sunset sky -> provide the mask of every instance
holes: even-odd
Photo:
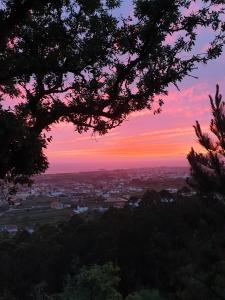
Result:
[[[179,85],[180,91],[171,86],[169,89],[169,96],[165,98],[165,103],[162,114],[155,115],[150,111],[143,111],[132,115],[119,127],[113,130],[105,136],[92,136],[91,132],[80,135],[74,132],[72,124],[59,124],[52,129],[53,141],[46,152],[50,162],[48,173],[70,172],[96,170],[102,168],[108,169],[138,167],[167,166],[188,166],[186,156],[192,146],[199,147],[196,142],[196,138],[192,127],[196,120],[199,120],[205,130],[208,130],[208,125],[210,118],[210,110],[208,94],[214,94],[216,84],[219,83],[221,88],[221,93],[225,96],[225,75],[224,66],[225,54],[218,59],[209,63],[208,65],[201,66],[192,74],[199,77],[199,79],[187,78]],[[205,49],[210,32],[201,32],[201,41],[198,47]],[[128,0],[116,14],[127,14],[132,13],[131,7]]]

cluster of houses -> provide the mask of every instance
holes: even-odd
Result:
[[[97,211],[103,213],[111,207],[122,208],[127,204],[133,207],[138,207],[143,199],[143,195],[147,186],[137,184],[145,180],[157,178],[162,182],[165,178],[178,178],[185,177],[186,171],[174,168],[172,169],[145,169],[104,171],[100,172],[77,175],[76,174],[55,176],[51,175],[46,175],[42,178],[36,181],[32,187],[22,187],[16,194],[11,197],[10,203],[0,205],[0,217],[9,211],[22,210],[42,210],[49,209],[54,214],[53,210],[60,210],[67,209],[72,214],[80,214],[92,211]],[[168,189],[156,194],[152,193],[151,198],[154,201],[159,201],[162,203],[171,203],[176,200],[177,189]],[[15,225],[0,225],[0,232],[7,232],[14,235],[20,229]],[[181,191],[184,195],[190,195],[190,190],[185,190]],[[31,234],[33,229],[29,227],[25,229]],[[136,197],[134,201],[130,201],[132,194]],[[61,213],[56,211],[56,214]]]
[[[15,234],[20,230],[24,230],[28,232],[30,234],[32,234],[34,231],[33,227],[28,227],[20,228],[16,225],[9,224],[7,225],[0,225],[0,232],[6,232],[10,234]]]
[[[103,199],[95,200],[90,198],[85,200],[71,201],[65,198],[56,198],[53,200],[49,200],[48,209],[54,209],[58,210],[68,208],[66,209],[70,209],[72,214],[81,214],[86,213],[92,211],[96,211],[102,213],[106,211],[111,207],[122,208],[127,204],[135,208],[140,206],[140,201],[142,206],[147,206],[153,203],[158,203],[160,202],[166,204],[172,203],[176,201],[177,197],[183,196],[184,197],[188,197],[193,196],[194,192],[188,188],[185,187],[179,190],[175,189],[162,190],[158,192],[154,190],[149,190],[144,193],[141,197],[136,196],[132,197],[108,197],[107,199]],[[14,225],[0,225],[0,232],[7,232],[10,234],[14,234],[21,229]],[[31,234],[34,232],[33,228],[28,226],[22,229]],[[4,205],[0,206],[0,211],[7,209]]]

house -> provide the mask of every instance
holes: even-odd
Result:
[[[95,209],[97,211],[101,213],[107,212],[106,211],[110,208],[106,207],[99,207]]]
[[[160,202],[163,203],[171,203],[175,201],[175,199],[173,195],[167,190],[162,190],[159,192],[160,198]]]
[[[20,200],[25,201],[30,195],[30,193],[28,192],[17,192],[16,197],[17,200]]]
[[[190,197],[196,194],[196,192],[185,186],[183,187],[178,191],[178,195],[180,195],[186,197]]]
[[[11,234],[13,234],[17,233],[18,229],[16,225],[0,225],[0,231],[3,232],[7,232]]]
[[[176,188],[167,188],[166,190],[170,193],[174,194],[177,193],[178,189]]]
[[[125,199],[121,197],[116,197],[118,198],[112,198],[108,199],[103,203],[107,203],[114,207],[119,208],[120,208],[124,207],[127,202],[128,202],[127,199]]]
[[[62,203],[64,208],[71,208],[71,200],[66,198],[67,199],[63,198],[65,199],[60,199],[61,204]]]
[[[0,232],[2,232],[6,231],[6,225],[0,225]]]
[[[63,196],[63,192],[61,191],[54,191],[50,193],[51,195],[51,197],[56,197]]]
[[[25,227],[25,232],[26,230],[29,234],[33,234],[34,230],[32,227]]]
[[[50,207],[53,209],[63,209],[64,207],[63,203],[62,203],[58,201],[53,201],[52,203],[51,201]]]
[[[136,208],[140,206],[141,199],[137,199],[136,201],[130,202],[129,201],[129,206],[134,207],[132,208]]]
[[[77,208],[73,209],[73,212],[77,214],[80,214],[88,211],[90,209],[86,206],[82,206],[81,208],[78,204]]]
[[[6,225],[6,229],[8,233],[13,234],[15,234],[18,230],[17,226],[15,225]]]

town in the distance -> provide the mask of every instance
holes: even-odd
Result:
[[[155,168],[126,169],[108,170],[100,170],[92,172],[88,172],[61,174],[47,174],[34,177],[32,186],[20,186],[15,194],[8,195],[8,202],[4,198],[6,195],[3,189],[0,193],[1,200],[0,211],[1,220],[0,227],[0,231],[6,231],[10,233],[16,233],[19,229],[25,229],[31,233],[35,230],[35,227],[41,224],[58,222],[68,219],[75,214],[79,214],[89,218],[96,213],[102,213],[112,207],[121,208],[126,205],[138,207],[143,200],[146,193],[152,193],[151,198],[166,204],[176,201],[177,195],[189,197],[195,193],[187,186],[187,178],[189,173],[189,169],[185,167],[159,167]]]

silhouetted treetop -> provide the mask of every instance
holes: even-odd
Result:
[[[199,1],[172,0],[174,1],[158,0],[153,1],[137,0],[133,2],[133,16],[125,18],[118,17],[114,9],[120,7],[120,0],[96,0],[92,1],[74,0],[37,1],[33,0],[18,1],[14,0],[1,1],[0,18],[0,84],[1,100],[3,104],[12,97],[11,112],[22,121],[24,127],[30,130],[32,136],[36,136],[47,143],[46,137],[42,135],[43,130],[50,129],[51,125],[58,122],[72,122],[77,132],[81,133],[91,128],[95,132],[104,134],[110,129],[120,125],[127,116],[132,112],[147,108],[159,113],[163,101],[161,100],[154,106],[155,99],[167,94],[169,84],[175,85],[194,70],[198,63],[204,63],[221,55],[224,39],[224,1],[200,1],[200,7],[193,9],[192,4]],[[210,28],[214,33],[214,37],[205,53],[194,52],[200,28]]]
[[[219,87],[217,84],[215,97],[213,100],[212,96],[209,96],[210,100],[212,114],[212,118],[210,124],[210,129],[211,135],[207,133],[203,133],[200,125],[198,121],[196,121],[196,125],[194,127],[196,135],[201,146],[203,147],[204,151],[203,153],[198,153],[192,148],[188,155],[188,159],[191,166],[191,178],[189,181],[189,183],[200,191],[209,194],[216,195],[220,198],[225,196],[225,166],[224,162],[225,156],[225,104],[219,91]]]
[[[0,81],[3,98],[8,95],[25,99],[25,103],[20,103],[16,108],[18,112],[31,122],[34,128],[38,133],[55,122],[62,121],[74,122],[76,130],[81,132],[91,127],[97,132],[104,133],[109,129],[120,124],[130,112],[148,107],[152,108],[155,95],[166,94],[169,83],[176,84],[196,67],[196,63],[203,62],[216,57],[221,53],[224,40],[224,25],[220,19],[224,12],[220,5],[225,1],[203,1],[202,7],[194,12],[185,13],[194,1],[167,1],[163,0],[151,1],[134,1],[134,18],[129,17],[121,20],[112,14],[112,8],[119,6],[119,1],[30,1],[23,1],[21,7],[22,21],[14,17],[12,25],[10,20],[17,12],[18,1],[5,1],[5,9],[1,9],[1,15],[9,16],[1,21],[8,24],[7,43],[1,54],[0,64],[1,68]],[[190,50],[194,49],[198,27],[211,27],[215,32],[215,38],[206,54],[190,54]]]

